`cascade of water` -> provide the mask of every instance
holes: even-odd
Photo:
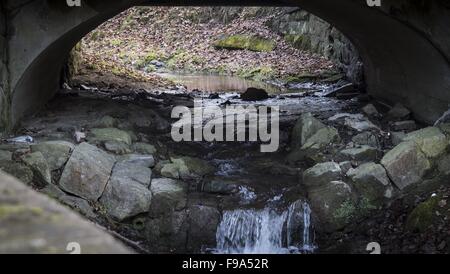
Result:
[[[314,249],[313,240],[311,236],[311,210],[308,204],[302,201],[297,201],[289,206],[289,208],[280,214],[273,209],[267,208],[262,210],[244,209],[240,209],[224,212],[223,218],[216,232],[217,244],[216,253],[232,253],[255,254],[288,253],[301,253],[312,252]]]

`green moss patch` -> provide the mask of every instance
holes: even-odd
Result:
[[[245,49],[257,52],[269,52],[275,50],[276,43],[268,39],[258,37],[254,36],[240,35],[233,35],[216,41],[214,44],[215,47],[220,49],[239,50],[243,50]]]

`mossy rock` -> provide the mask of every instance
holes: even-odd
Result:
[[[433,223],[435,219],[436,214],[435,213],[438,207],[439,202],[440,198],[437,196],[432,197],[418,205],[409,215],[406,222],[406,230],[414,232],[423,232],[427,230]]]
[[[294,47],[298,49],[306,50],[310,50],[311,48],[311,40],[309,36],[301,34],[289,34],[284,36],[284,39]]]
[[[219,40],[214,43],[215,47],[220,49],[239,50],[243,50],[245,49],[257,52],[269,52],[275,50],[276,43],[268,39],[258,37],[254,36],[240,35],[232,35]]]

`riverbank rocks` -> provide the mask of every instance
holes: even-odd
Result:
[[[152,155],[156,153],[157,151],[157,149],[153,145],[145,143],[139,142],[138,143],[134,143],[132,147],[134,151],[135,152],[141,154],[148,154]]]
[[[392,130],[397,131],[411,131],[416,129],[417,127],[416,122],[412,120],[405,120],[407,121],[402,121],[394,122],[391,126]]]
[[[96,123],[95,121],[94,125],[95,127],[102,128],[112,128],[116,126],[117,126],[118,122],[116,119],[108,115],[101,117]]]
[[[162,176],[175,179],[181,179],[186,180],[193,179],[197,179],[213,173],[215,169],[206,161],[201,159],[190,157],[184,156],[186,157],[178,157],[180,158],[172,157],[171,162],[162,166],[161,173]]]
[[[18,179],[22,182],[26,184],[29,184],[33,182],[34,174],[30,167],[29,167],[23,163],[13,161],[9,160],[0,160],[0,169],[4,172],[9,174]]]
[[[379,128],[374,124],[366,117],[362,114],[361,114],[340,113],[333,116],[328,119],[330,121],[334,121],[342,123],[346,126],[350,128],[359,132],[362,132],[370,130],[379,130]]]
[[[339,152],[339,157],[343,160],[349,160],[354,161],[359,163],[368,162],[376,160],[378,152],[377,149],[369,146],[363,145],[365,146],[362,146],[357,148],[353,148],[345,149]]]
[[[128,145],[122,142],[114,141],[105,141],[103,145],[106,151],[119,155],[128,154],[132,152],[132,151]]]
[[[419,146],[421,150],[427,157],[432,158],[438,157],[444,153],[449,145],[449,141],[443,133],[438,128],[434,127],[428,127],[423,129],[416,131],[410,133],[405,136],[404,141],[413,141]]]
[[[259,101],[268,99],[269,97],[268,93],[263,89],[254,88],[250,87],[252,88],[248,88],[245,92],[240,95],[241,100],[246,101]]]
[[[94,142],[102,142],[113,141],[122,142],[128,145],[131,145],[132,141],[130,134],[128,132],[115,128],[92,128],[89,135],[88,136],[88,140]]]
[[[371,162],[363,164],[355,169],[350,169],[346,174],[353,182],[353,184],[357,192],[371,204],[378,207],[382,205],[385,199],[389,199],[392,198],[393,192],[393,188],[389,179],[387,175],[386,171],[382,165]]]
[[[8,161],[12,160],[12,152],[4,150],[0,150],[0,161]]]
[[[50,169],[44,156],[41,152],[36,152],[32,153],[26,154],[21,157],[21,159],[24,163],[30,167],[34,174],[34,180],[40,184],[42,185],[51,184],[52,182],[51,174]]]
[[[414,184],[420,182],[425,174],[430,170],[431,164],[424,153],[420,149],[419,145],[413,141],[408,141],[401,143],[384,155],[381,161],[381,163],[385,168],[389,176],[396,186],[401,189]]]
[[[216,246],[216,232],[220,221],[221,215],[217,209],[213,207],[201,205],[191,205],[188,210],[188,222],[189,226],[188,235],[187,247],[188,251],[196,251],[201,250],[206,247]]]
[[[155,160],[153,156],[154,155],[138,154],[126,154],[128,155],[118,156],[117,158],[119,162],[127,163],[139,166],[153,168],[155,165]]]
[[[380,116],[380,114],[377,109],[373,104],[368,104],[362,108],[362,112],[366,114],[367,116],[376,117]]]
[[[439,196],[434,196],[423,202],[418,205],[408,216],[406,223],[406,229],[413,232],[418,232],[422,233],[426,231],[433,223],[436,218],[436,213],[439,204],[440,198]]]
[[[319,130],[326,126],[319,120],[313,117],[311,113],[303,113],[297,121],[293,129],[292,134],[291,146],[293,149],[302,147],[310,137],[316,133]]]
[[[111,177],[100,200],[100,201],[105,207],[108,214],[115,219],[120,221],[148,211],[152,200],[152,194],[149,188],[151,181],[152,172],[150,168],[125,161],[115,163]]]
[[[340,167],[338,163],[332,162],[322,163],[318,164],[313,167],[306,170],[303,174],[303,184],[308,188],[313,188],[325,185],[332,181],[337,181],[341,179],[343,175]]]
[[[111,171],[115,161],[114,157],[94,146],[87,143],[82,143],[75,148],[64,169],[59,184],[62,189],[68,192],[88,200],[96,201],[101,196],[110,177]]]
[[[308,195],[311,205],[312,212],[316,215],[319,224],[315,226],[320,230],[327,232],[335,231],[344,228],[352,219],[355,216],[357,209],[356,203],[352,193],[352,189],[350,185],[342,181],[330,181],[326,183],[308,190]]]
[[[380,142],[378,137],[374,133],[367,131],[365,132],[363,132],[356,135],[352,138],[352,142],[357,145],[365,145],[370,146],[375,148],[379,148],[380,146]]]
[[[31,152],[41,152],[48,164],[50,170],[57,170],[63,167],[69,158],[71,153],[75,147],[75,145],[69,142],[63,141],[48,141],[37,144],[31,145]]]
[[[175,180],[168,178],[159,178],[157,179],[153,179],[151,185],[150,190],[153,196],[152,201],[149,212],[150,216],[155,217],[169,213],[175,211],[183,210],[186,206],[187,200],[187,185],[181,181]]]

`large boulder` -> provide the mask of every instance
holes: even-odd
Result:
[[[141,213],[148,212],[152,199],[152,194],[148,188],[139,182],[134,180],[129,176],[118,175],[113,173],[109,182],[106,187],[104,192],[100,200],[101,204],[106,208],[108,215],[119,221],[135,216]]]
[[[380,146],[379,138],[373,133],[368,131],[355,135],[352,139],[353,143],[359,145],[365,145],[377,148]]]
[[[430,158],[434,158],[444,154],[446,150],[449,145],[449,142],[446,137],[439,128],[435,127],[428,127],[423,129],[409,133],[403,140],[406,141],[412,141],[416,142],[422,151],[426,156]]]
[[[424,175],[430,170],[431,164],[424,153],[420,149],[419,145],[413,141],[407,141],[401,143],[384,155],[381,161],[381,163],[385,168],[389,176],[396,186],[401,189],[419,182],[423,179]]]
[[[122,142],[116,141],[107,141],[103,143],[103,145],[106,151],[119,155],[128,154],[132,152],[130,146]]]
[[[150,190],[153,196],[153,201],[150,207],[150,216],[156,217],[162,215],[167,214],[173,211],[178,211],[183,209],[186,207],[187,199],[187,186],[183,182],[167,178],[159,178],[157,179],[153,179],[151,185]]]
[[[88,136],[90,141],[95,142],[100,142],[113,141],[122,142],[128,145],[131,145],[132,141],[130,134],[128,132],[115,128],[92,128],[89,135]]]
[[[385,170],[382,165],[372,162],[370,163],[363,164],[355,169],[351,169],[347,172],[347,176],[351,178],[354,186],[358,193],[370,203],[377,207],[382,205],[385,199],[389,199],[392,198],[393,192],[393,188]]]
[[[50,184],[52,181],[50,169],[45,157],[42,153],[38,151],[38,152],[31,153],[23,155],[21,158],[22,161],[31,168],[34,174],[35,181],[38,182],[43,185]]]
[[[188,222],[189,226],[187,246],[188,251],[194,252],[198,252],[202,251],[204,247],[212,247],[216,246],[216,232],[221,218],[220,212],[216,208],[202,205],[194,205],[188,208]]]
[[[57,170],[63,167],[67,161],[70,156],[70,154],[75,147],[72,143],[64,141],[48,141],[37,144],[31,145],[31,152],[41,152],[45,158],[51,170]]]
[[[293,149],[302,147],[310,137],[316,133],[319,130],[325,127],[323,123],[317,119],[313,117],[311,113],[303,113],[297,121],[293,129],[292,134],[292,143],[291,145]]]
[[[62,189],[68,192],[88,200],[96,201],[101,196],[109,180],[112,168],[115,162],[114,157],[94,146],[87,143],[80,143],[74,150],[70,158],[63,171],[59,184]]]
[[[357,205],[350,185],[342,181],[331,181],[309,190],[308,191],[308,196],[311,204],[311,208],[318,222],[317,228],[322,231],[329,232],[335,231],[341,229],[351,222],[351,221],[357,212]]]
[[[153,145],[145,143],[139,142],[133,144],[133,148],[136,153],[143,154],[148,154],[152,155],[156,153],[157,151],[157,149]]]
[[[252,88],[248,88],[245,92],[240,95],[240,98],[244,101],[259,101],[268,99],[269,97],[268,93],[263,89],[254,88],[250,87]]]
[[[186,209],[181,211],[176,211],[169,213],[157,218],[146,218],[145,229],[145,235],[151,249],[156,252],[171,253],[186,253],[186,246],[187,242],[189,226]]]
[[[342,171],[338,163],[332,162],[327,162],[318,164],[311,168],[306,170],[303,174],[303,184],[309,188],[314,188],[322,186],[327,184],[332,181],[336,181],[340,180],[343,176]]]
[[[117,162],[113,170],[112,176],[115,177],[125,178],[139,183],[148,188],[150,186],[152,174],[152,170],[150,168],[138,165],[128,162]]]

